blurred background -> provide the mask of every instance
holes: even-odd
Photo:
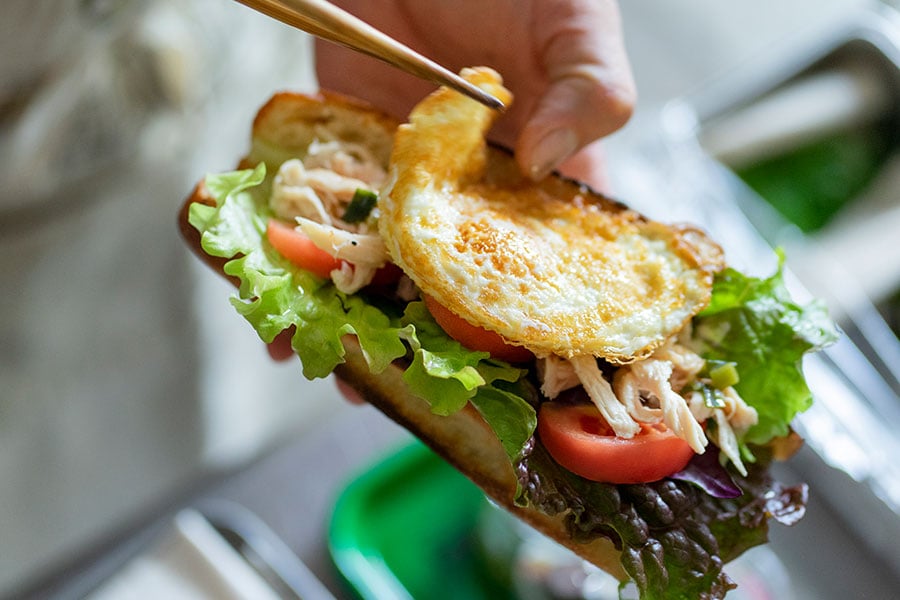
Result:
[[[230,0],[6,0],[0,8],[0,273],[6,288],[0,316],[0,598],[79,572],[76,559],[90,550],[97,553],[149,520],[242,473],[268,464],[272,479],[246,479],[259,487],[232,495],[273,505],[297,477],[314,487],[330,479],[304,479],[302,457],[293,462],[280,452],[346,419],[380,422],[381,417],[341,401],[329,381],[305,382],[296,363],[276,364],[225,300],[232,292],[188,255],[174,226],[178,207],[203,173],[231,169],[245,147],[255,110],[277,89],[315,90],[309,39]],[[871,564],[891,588],[900,572],[895,547],[900,480],[888,457],[898,441],[886,426],[897,413],[897,332],[900,274],[897,120],[900,116],[900,22],[889,4],[859,0],[763,0],[748,2],[642,0],[621,2],[627,42],[640,95],[635,119],[608,141],[615,193],[655,218],[693,218],[747,232],[727,241],[729,256],[740,266],[765,275],[772,265],[766,243],[787,246],[799,290],[826,296],[851,341],[812,367],[821,408],[803,421],[809,449],[796,467],[832,500],[823,518],[838,530],[835,539],[879,557]],[[330,456],[342,465],[332,476],[336,481],[364,462],[366,449],[357,441],[329,437]],[[371,433],[375,448],[403,436],[377,427]],[[298,469],[275,472],[269,457]],[[299,509],[296,519],[318,519],[317,513]],[[299,532],[322,532],[321,522]]]

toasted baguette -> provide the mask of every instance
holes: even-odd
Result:
[[[403,365],[394,365],[377,375],[370,372],[355,338],[344,337],[346,361],[335,369],[334,373],[380,411],[415,435],[484,491],[493,501],[536,529],[622,581],[627,578],[620,562],[620,553],[607,538],[600,538],[589,543],[576,542],[568,533],[561,515],[550,517],[534,509],[515,505],[516,480],[512,466],[497,436],[471,405],[451,416],[440,416],[433,413],[427,403],[411,393],[402,378]],[[302,156],[306,148],[317,135],[332,135],[339,139],[364,144],[386,164],[390,153],[390,143],[398,121],[361,102],[332,93],[324,92],[314,96],[289,93],[278,93],[260,110],[253,124],[251,150],[238,164],[243,169],[265,161],[274,168],[287,157]],[[188,222],[189,206],[194,203],[213,204],[213,200],[201,181],[184,203],[179,214],[179,228],[190,249],[211,268],[222,276],[226,260],[208,255],[201,249],[199,233]],[[496,148],[491,151],[492,166],[506,172],[516,168],[510,153]],[[579,184],[559,178],[551,178],[545,184],[554,188]],[[598,195],[596,200],[613,210],[624,208]]]

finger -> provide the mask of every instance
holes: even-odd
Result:
[[[345,398],[349,403],[360,405],[365,403],[364,398],[355,389],[338,377],[335,377],[336,386],[338,390]]]
[[[293,327],[283,331],[276,336],[271,343],[267,344],[267,351],[272,359],[279,362],[287,360],[295,355],[291,343],[291,339],[295,330]]]
[[[606,166],[604,146],[600,140],[586,146],[564,161],[559,167],[559,171],[566,176],[586,184],[598,192],[610,194],[610,186]]]
[[[636,92],[622,37],[620,17],[615,2],[608,0],[580,0],[573,2],[547,2],[543,6],[548,12],[537,15],[535,37],[537,47],[548,82],[546,89],[538,101],[516,143],[516,154],[522,171],[534,179],[541,179],[581,148],[623,126],[632,114],[636,98]]]

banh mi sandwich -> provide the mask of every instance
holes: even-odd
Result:
[[[722,565],[766,540],[769,520],[791,524],[804,514],[806,486],[782,486],[767,474],[771,461],[788,457],[799,442],[789,422],[812,401],[800,367],[803,355],[833,341],[836,332],[822,305],[799,306],[788,297],[779,270],[769,278],[751,278],[725,266],[722,250],[699,228],[658,223],[576,182],[555,175],[536,183],[521,175],[510,152],[484,142],[495,113],[456,92],[442,88],[420,101],[403,125],[363,103],[323,91],[317,96],[277,93],[259,112],[252,127],[252,146],[237,171],[205,177],[180,213],[182,230],[193,250],[239,287],[233,305],[267,343],[287,334],[308,379],[336,375],[478,484],[491,499],[542,532],[625,582],[633,579],[643,598],[721,598],[734,585]],[[513,100],[494,70],[464,69],[463,76],[509,104]]]

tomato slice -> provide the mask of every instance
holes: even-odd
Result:
[[[269,219],[267,226],[267,238],[274,248],[286,258],[296,265],[322,278],[329,278],[332,270],[340,269],[342,261],[329,254],[315,245],[308,236],[288,224],[275,219]]]
[[[641,431],[632,439],[617,438],[595,406],[586,404],[573,405],[556,402],[545,402],[540,407],[538,419],[538,434],[541,441],[555,461],[570,471],[592,481],[612,483],[645,483],[659,480],[683,469],[695,453],[689,445],[662,424],[641,424]]]
[[[448,335],[470,350],[481,351],[490,353],[492,357],[510,362],[527,362],[534,358],[533,354],[524,347],[507,344],[499,334],[471,324],[445,307],[431,296],[424,295],[425,304],[435,320]]]

